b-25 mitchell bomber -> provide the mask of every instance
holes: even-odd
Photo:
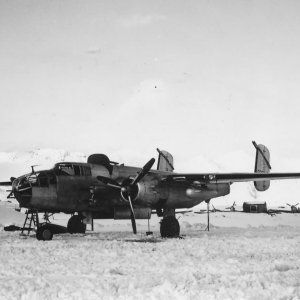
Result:
[[[154,158],[150,159],[143,168],[131,167],[111,161],[105,154],[94,154],[88,157],[87,163],[67,162],[57,163],[52,169],[41,171],[35,171],[33,167],[31,173],[16,178],[12,177],[10,182],[0,182],[0,185],[11,185],[12,189],[9,197],[15,197],[21,207],[26,208],[37,213],[64,213],[72,215],[68,222],[67,228],[70,233],[85,233],[86,225],[94,219],[131,219],[133,233],[137,232],[135,219],[149,219],[154,211],[162,219],[160,226],[161,237],[177,237],[180,233],[180,226],[175,214],[177,209],[190,208],[204,201],[208,203],[212,199],[230,194],[230,185],[235,182],[254,181],[255,188],[259,191],[266,191],[270,185],[270,180],[300,178],[300,173],[270,173],[270,155],[268,149],[263,145],[258,145],[253,141],[256,151],[256,156],[254,173],[199,173],[195,174],[174,172],[173,159],[172,155],[166,151],[161,151],[157,149],[159,153],[157,166],[157,170],[151,169],[155,162]],[[40,240],[51,240],[55,231],[54,224],[42,223],[37,226],[36,238]]]

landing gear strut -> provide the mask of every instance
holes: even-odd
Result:
[[[179,237],[180,231],[180,226],[178,221],[175,216],[175,210],[173,209],[171,210],[164,210],[164,216],[160,223],[160,232],[162,237],[165,238],[170,238]]]
[[[79,215],[73,215],[69,220],[67,225],[67,229],[69,233],[85,233],[86,229],[86,224],[83,223],[83,217]]]

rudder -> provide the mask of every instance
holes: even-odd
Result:
[[[257,145],[254,141],[252,142],[256,150],[256,155],[254,172],[257,173],[265,173],[263,174],[269,173],[271,168],[270,163],[270,153],[267,147],[261,144]],[[254,181],[254,185],[257,191],[264,191],[268,189],[270,186],[270,182],[271,181],[268,180],[264,181]]]
[[[164,150],[160,150],[157,148],[158,153],[159,153],[157,166],[157,170],[164,171],[173,172],[174,168],[173,161],[173,156],[168,152]]]

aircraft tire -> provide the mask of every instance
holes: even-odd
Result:
[[[38,229],[37,227],[36,236],[37,240],[42,240],[41,235],[40,226]]]
[[[164,217],[161,222],[160,229],[161,237],[166,238],[171,238],[178,237],[180,233],[180,226],[178,221],[175,216],[166,216],[168,217]]]
[[[52,240],[53,236],[53,233],[50,227],[46,225],[42,225],[42,226],[38,228],[36,234],[36,238],[39,240],[47,241],[48,240]]]
[[[84,224],[82,219],[81,216],[77,215],[75,215],[71,217],[68,222],[67,227],[68,232],[72,234],[75,233],[85,233],[86,229],[86,224]]]

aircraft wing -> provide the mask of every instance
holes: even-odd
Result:
[[[183,181],[194,183],[204,184],[213,183],[232,183],[236,182],[259,181],[272,180],[295,179],[300,179],[300,173],[253,173],[203,173],[201,174],[174,174],[166,176],[166,180]]]

